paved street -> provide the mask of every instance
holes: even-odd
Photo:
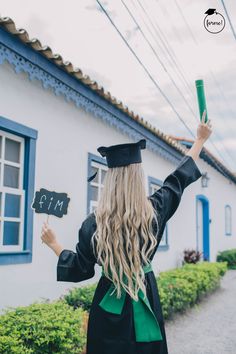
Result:
[[[213,293],[209,295],[205,298],[196,306],[183,315],[177,314],[173,320],[166,321],[166,331],[168,344],[169,354],[236,354],[236,270],[229,270],[221,280],[221,287]]]

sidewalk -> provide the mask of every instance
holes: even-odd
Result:
[[[169,354],[236,354],[236,270],[228,270],[221,280],[221,287],[213,293],[204,298],[195,308],[190,308],[186,314],[179,314],[175,315],[174,319],[166,321],[165,324]]]

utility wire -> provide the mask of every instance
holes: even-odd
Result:
[[[172,60],[175,66],[176,66],[188,88],[191,95],[192,100],[195,104],[196,100],[196,95],[194,91],[193,93],[192,86],[188,84],[189,79],[187,76],[187,80],[181,68],[180,69],[181,65],[179,62],[177,57],[168,40],[158,24],[158,20],[155,13],[155,18],[151,19],[151,17],[150,17],[145,9],[146,5],[143,1],[141,5],[141,2],[138,0],[139,5],[145,13],[153,27],[158,38],[164,43],[164,47],[167,49],[169,55],[172,57],[171,53],[172,51],[173,55],[176,59],[175,61],[173,57]],[[161,6],[163,12],[164,12],[168,13],[167,9]],[[130,0],[133,2],[136,0]],[[162,5],[159,2],[158,5]],[[163,41],[162,39],[163,36]]]
[[[197,45],[199,44],[191,30],[185,17],[179,5],[178,4],[177,0],[174,0],[178,9],[180,13],[182,18],[184,19],[185,24],[187,28],[190,32],[192,38],[195,44]],[[222,96],[226,103],[227,103],[225,95],[223,93],[216,79],[214,74],[210,68],[209,67],[209,71],[218,89],[221,93]],[[235,164],[235,158],[232,157],[228,150],[225,146],[223,141],[219,134],[218,135],[215,131],[215,134],[219,139],[224,147],[226,152],[228,155],[232,160]],[[213,146],[214,146],[218,153],[221,157],[223,161],[225,161],[224,157],[221,154],[215,144],[211,139],[211,137],[210,136],[210,140]],[[226,105],[229,110],[228,104],[227,104]],[[219,105],[218,101],[217,100],[217,105]],[[232,112],[231,110],[231,114],[233,114]],[[227,164],[226,161],[225,163]]]
[[[160,92],[165,99],[171,107],[172,109],[180,120],[184,125],[189,132],[194,138],[195,140],[195,136],[191,129],[188,126],[181,117],[179,113],[176,110],[172,103],[162,90],[155,80],[151,75],[145,66],[136,54],[125,38],[112,20],[107,12],[100,2],[99,0],[96,0],[99,5],[113,26],[119,34],[127,46],[135,57],[139,63],[143,68],[153,83]]]
[[[171,52],[172,52],[176,59],[175,61],[172,57],[173,62],[177,68],[181,75],[188,88],[191,95],[191,97],[194,103],[196,102],[196,94],[193,90],[193,87],[188,83],[189,79],[190,78],[186,78],[180,67],[181,65],[180,63],[176,63],[178,62],[178,58],[176,57],[175,53],[166,37],[158,24],[158,21],[156,21],[156,17],[155,15],[155,19],[152,20],[145,9],[145,4],[143,1],[142,3],[138,0],[137,1],[142,9],[145,13],[153,27],[157,36],[164,44],[164,46],[168,52],[168,53],[172,58]],[[197,118],[196,114],[189,105],[188,101],[187,100],[187,105],[189,108],[191,112],[195,117],[197,122],[198,122],[198,118]],[[168,15],[168,11],[164,8],[162,7],[163,12],[166,12]],[[136,0],[130,0],[133,2]],[[168,47],[169,48],[171,49],[169,51]],[[161,37],[163,37],[163,41]]]
[[[234,114],[228,106],[228,103],[226,98],[222,90],[221,89],[220,85],[218,83],[217,79],[216,79],[214,74],[210,69],[210,72],[215,82],[215,84],[221,95],[226,103],[227,108],[230,112],[233,117],[234,115]],[[225,150],[230,157],[235,164],[235,157],[232,155],[231,154],[230,150],[228,150],[225,146],[224,142],[220,136],[220,135],[216,133],[217,138],[218,137],[225,149]],[[220,106],[217,100],[217,104],[220,110],[221,110]]]
[[[178,9],[185,24],[189,31],[194,42],[197,44],[194,34],[193,34],[191,29],[187,21],[186,20],[185,16],[184,16],[182,11],[177,1],[175,0],[173,1],[175,2],[177,9],[178,7]]]
[[[124,4],[123,0],[121,0],[121,1],[126,8],[131,17],[140,31],[144,38],[147,42],[151,48],[154,53],[155,56],[158,60],[160,63],[160,60],[155,50],[146,36],[140,27],[135,18],[129,9],[126,4]],[[174,85],[178,91],[188,107],[198,123],[199,121],[199,119],[196,114],[192,109],[188,102],[185,98],[181,91],[178,87],[175,82],[169,74],[166,68],[162,62],[161,63],[168,75]],[[222,159],[226,164],[227,166],[227,163],[224,158],[224,157],[218,149],[214,142],[211,139],[210,141],[217,152],[221,157]],[[148,15],[146,11],[140,3],[140,1],[138,0],[137,1],[145,13]],[[151,18],[149,17],[148,17],[149,19]],[[196,39],[195,42],[196,44]]]
[[[188,107],[191,112],[196,118],[197,122],[199,122],[198,118],[197,118],[195,113],[192,109],[182,92],[172,77],[169,73],[166,67],[159,57],[156,51],[141,28],[133,15],[123,0],[121,0],[121,1],[127,10],[129,14],[135,23],[137,27],[141,33],[143,37],[150,47],[156,58],[161,65],[163,69],[166,73],[170,79],[172,83],[175,87],[183,99],[185,103]]]
[[[219,84],[216,79],[214,74],[210,68],[208,67],[213,80],[214,80],[215,84],[222,95],[219,97],[223,97],[224,101],[225,100],[227,108],[233,116],[234,114],[230,108],[228,106],[228,102],[222,90],[221,89]],[[198,46],[199,44],[191,30],[189,25],[179,5],[178,4],[177,0],[174,0],[179,11],[188,29],[195,44]],[[217,100],[217,103],[219,106],[218,102]]]
[[[151,80],[160,92],[176,114],[178,118],[179,118],[186,128],[194,138],[195,140],[195,136],[191,129],[188,126],[181,117],[174,107],[172,103],[162,90],[160,87],[151,75],[145,66],[136,54],[125,38],[122,34],[109,15],[105,9],[102,5],[99,0],[96,0],[97,4],[98,3],[102,10],[121,37],[132,53],[138,61],[139,63],[143,68]],[[218,167],[221,171],[221,172],[227,179],[228,177],[225,173],[219,165]]]
[[[222,95],[219,97],[223,97],[224,101],[225,100],[227,108],[230,112],[233,116],[234,114],[230,108],[228,106],[228,102],[222,90],[221,89],[219,84],[216,79],[214,74],[211,69],[211,68],[208,67],[213,80],[214,80],[215,84]],[[196,45],[198,46],[199,44],[196,38],[190,29],[190,26],[189,26],[187,21],[181,9],[178,5],[177,0],[174,0],[181,15],[184,20],[185,23],[187,27],[191,34],[193,40]],[[217,100],[217,105],[219,105],[218,102]]]
[[[221,2],[225,11],[226,15],[230,25],[231,29],[232,32],[235,40],[236,40],[236,34],[232,23],[228,13],[227,9],[225,5],[224,0],[221,0]]]
[[[154,33],[156,33],[158,38],[159,38],[163,46],[166,50],[171,59],[171,60],[178,71],[179,75],[179,76],[183,81],[188,89],[190,94],[193,95],[192,92],[191,88],[188,83],[178,65],[176,59],[177,61],[177,58],[174,52],[168,43],[168,41],[165,35],[162,31],[160,27],[157,22],[154,23],[150,17],[145,9],[145,7],[140,3],[142,2],[138,1],[139,5],[151,24],[154,31]],[[129,13],[131,13],[126,4],[125,4],[123,0],[121,0],[123,4],[126,8]],[[157,39],[156,38],[149,29],[148,30],[156,42],[157,42]],[[158,29],[161,34],[162,34],[162,37],[158,35]],[[135,1],[133,0],[132,1],[132,2],[136,8],[136,6]],[[169,49],[170,48],[173,54],[172,55]],[[145,24],[147,27],[148,28],[147,24],[145,22]],[[133,15],[131,14],[130,15],[133,17]],[[174,58],[175,55],[176,61]],[[163,40],[162,38],[163,36]]]

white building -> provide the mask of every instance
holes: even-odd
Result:
[[[26,31],[17,31],[12,20],[0,18],[0,188],[1,205],[0,224],[0,307],[26,305],[44,298],[56,299],[68,288],[85,284],[56,282],[56,269],[57,257],[41,240],[41,228],[48,215],[34,213],[31,206],[35,191],[45,188],[51,191],[66,192],[71,199],[69,204],[68,213],[62,219],[51,215],[48,220],[64,248],[75,250],[80,225],[88,213],[93,210],[102,187],[102,181],[107,167],[104,160],[97,151],[98,146],[122,143],[135,142],[142,138],[147,139],[147,148],[142,152],[148,196],[161,185],[166,176],[173,171],[191,144],[188,140],[171,138],[151,126],[78,69],[74,69],[71,63],[65,64],[60,56],[54,55],[49,47],[43,49],[39,41],[30,41]],[[156,254],[154,268],[156,272],[179,266],[183,256],[183,248],[193,248],[203,250],[205,259],[215,262],[217,251],[236,247],[236,224],[232,222],[236,212],[236,176],[224,166],[204,147],[197,163],[200,170],[207,173],[210,179],[208,188],[203,187],[201,178],[185,190],[179,207],[175,214],[167,224],[161,244]],[[87,179],[98,168],[98,179],[88,184]],[[99,279],[101,270],[97,269],[95,278],[86,282],[93,282]]]

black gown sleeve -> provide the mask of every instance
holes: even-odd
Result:
[[[79,282],[93,277],[95,273],[95,266],[96,260],[93,254],[91,244],[92,230],[91,225],[90,218],[86,218],[82,224],[80,228],[78,233],[79,239],[76,245],[76,252],[67,249],[63,249],[58,258],[57,267],[57,281],[74,282]]]
[[[164,181],[162,186],[156,191],[147,198],[150,199],[159,219],[159,230],[158,234],[160,238],[161,237],[165,227],[166,222],[171,218],[179,206],[184,189],[189,185],[200,178],[202,174],[199,169],[194,160],[190,155],[185,155],[180,162],[176,169],[172,173],[168,175]]]

